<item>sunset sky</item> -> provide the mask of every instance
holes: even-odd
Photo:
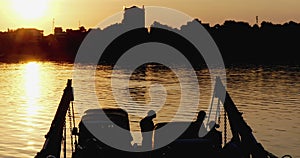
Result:
[[[128,7],[133,5],[142,6],[161,6],[175,9],[185,13],[191,16],[199,19],[204,22],[213,25],[217,23],[222,24],[226,20],[232,20],[249,22],[251,24],[255,24],[255,16],[259,16],[259,21],[269,21],[273,23],[282,23],[290,21],[300,22],[300,0],[0,0],[0,31],[7,31],[8,28],[11,29],[34,27],[43,30],[45,35],[52,33],[52,22],[55,18],[55,26],[59,26],[65,29],[67,28],[78,29],[79,23],[87,28],[93,27],[99,23],[104,19],[112,15],[117,12],[122,11],[123,5]]]

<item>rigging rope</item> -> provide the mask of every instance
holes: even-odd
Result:
[[[227,142],[227,114],[224,108],[224,146]]]
[[[75,139],[74,137],[75,141],[74,143],[76,147],[77,145],[77,138],[76,134],[77,136],[77,131],[75,119],[74,104],[74,102],[71,102],[72,113],[73,123],[73,130],[71,134],[72,135],[74,135]]]
[[[70,128],[69,126],[70,130],[71,135],[70,133],[71,143],[71,151],[74,152],[73,141],[72,128],[73,130],[72,123],[73,125],[72,120],[71,108],[68,109],[69,124]]]
[[[66,131],[67,133],[66,128],[66,120],[64,121],[63,134],[63,148],[64,158],[66,158],[66,134],[67,136]]]

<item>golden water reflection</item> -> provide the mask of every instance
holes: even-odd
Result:
[[[21,70],[23,69],[22,77],[23,81],[24,95],[25,104],[22,106],[24,111],[23,119],[23,123],[26,128],[24,128],[24,133],[23,131],[22,137],[30,137],[32,133],[33,134],[37,132],[35,127],[39,125],[37,124],[36,123],[36,116],[37,116],[41,115],[37,112],[43,107],[39,105],[39,101],[41,97],[41,89],[42,91],[41,83],[42,73],[40,72],[41,70],[42,65],[40,63],[34,62],[30,62],[25,64],[24,64],[22,69]],[[24,145],[24,150],[26,150],[30,151],[35,150],[35,142],[29,139],[25,140],[23,140],[25,144]]]
[[[30,121],[30,116],[38,115],[37,114],[38,111],[41,107],[37,105],[38,99],[40,98],[41,94],[41,92],[40,92],[42,88],[40,83],[41,75],[40,71],[41,64],[40,64],[36,62],[30,62],[24,65],[23,80],[24,78],[24,85],[26,100],[27,102],[25,106],[28,118]]]
[[[0,79],[0,96],[1,100],[0,105],[0,157],[28,157],[34,157],[38,151],[40,151],[45,140],[44,136],[48,131],[64,88],[67,79],[71,78],[72,66],[73,65],[47,62],[30,62],[26,63],[14,63],[10,64],[0,63],[0,68],[1,72]]]

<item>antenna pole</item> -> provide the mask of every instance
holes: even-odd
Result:
[[[258,16],[256,16],[256,23],[258,26]]]
[[[52,29],[54,35],[54,33],[55,22],[55,18],[53,18],[52,21]]]

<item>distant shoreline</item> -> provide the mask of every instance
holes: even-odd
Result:
[[[269,22],[262,22],[260,26],[256,25],[251,26],[245,22],[227,21],[222,25],[209,26],[209,24],[202,24],[200,20],[195,19],[195,20],[181,27],[186,29],[194,22],[200,22],[210,34],[216,43],[223,57],[225,65],[243,64],[266,65],[270,65],[274,64],[279,65],[298,65],[300,60],[300,47],[299,43],[300,39],[300,24],[292,21],[284,24],[273,24]],[[83,27],[81,27],[77,30],[72,30],[68,29],[64,33],[61,28],[57,28],[56,33],[44,37],[42,30],[34,29],[19,29],[14,31],[0,32],[0,62],[10,63],[11,62],[20,62],[28,60],[68,62],[72,63],[76,56],[77,51],[81,43],[86,36],[92,29],[87,30]],[[156,22],[152,27],[167,27]],[[98,30],[100,32],[105,30]],[[108,60],[107,64],[110,64]]]

